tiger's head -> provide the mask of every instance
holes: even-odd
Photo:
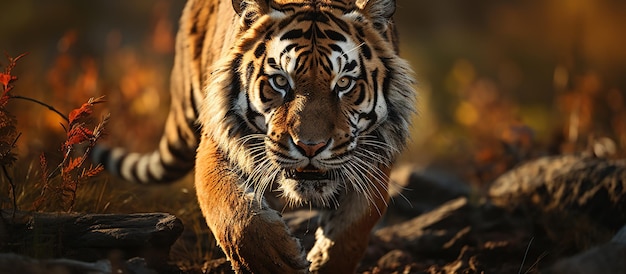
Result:
[[[200,119],[206,134],[211,136],[244,178],[246,188],[259,194],[275,182],[289,202],[297,205],[309,203],[321,206],[336,206],[338,195],[345,191],[357,191],[370,201],[374,195],[382,195],[374,190],[379,181],[388,179],[379,166],[390,165],[404,145],[415,103],[415,94],[411,69],[397,54],[391,17],[395,9],[395,0],[348,1],[312,0],[234,0],[233,5],[241,21],[236,43],[215,68],[206,87],[206,97]]]

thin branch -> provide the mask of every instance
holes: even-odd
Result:
[[[6,57],[9,61],[9,63],[5,69],[6,74],[10,74],[12,70],[15,66],[18,60],[25,56],[29,54],[29,52],[26,52],[21,54],[16,57],[10,57],[10,56],[5,50],[5,55]]]
[[[69,118],[59,111],[52,106],[38,100],[28,97],[26,97],[18,95],[10,95],[9,97],[11,98],[20,99],[36,103],[40,105],[45,107],[54,112],[64,119],[65,121],[69,123]]]
[[[527,258],[528,253],[534,239],[534,237],[532,237],[529,242],[526,249],[522,262],[519,269],[518,274],[521,274],[523,267]]]
[[[9,183],[11,188],[13,206],[12,219],[15,219],[15,213],[18,209],[16,195],[16,187],[14,182],[8,172],[6,165],[2,165],[2,170],[5,175],[5,176]],[[12,148],[14,148],[16,143],[21,135],[21,131],[14,140],[12,144],[11,145]]]
[[[15,213],[17,210],[17,203],[15,190],[16,187],[14,182],[9,174],[7,169],[5,165],[1,165],[2,169],[3,172],[10,185],[12,194],[13,209],[12,214],[12,219],[15,219]]]
[[[524,274],[528,274],[539,262],[540,261],[546,256],[548,255],[548,252],[546,251],[544,251],[535,261],[527,270]]]

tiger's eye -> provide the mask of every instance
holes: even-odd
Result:
[[[336,86],[340,89],[344,89],[348,87],[351,83],[351,78],[345,76],[343,77],[342,77],[337,81]]]
[[[277,86],[278,87],[283,88],[287,86],[288,85],[288,81],[286,77],[281,75],[278,75],[274,77],[274,81]]]

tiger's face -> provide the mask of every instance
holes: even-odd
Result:
[[[244,148],[244,162],[247,167],[248,185],[261,194],[271,183],[276,183],[289,202],[296,204],[311,203],[322,206],[331,206],[337,203],[336,197],[343,191],[360,191],[369,199],[374,195],[374,184],[386,176],[379,169],[379,165],[389,165],[404,141],[385,141],[385,137],[404,138],[406,134],[398,130],[397,137],[380,125],[390,122],[390,110],[394,120],[400,117],[389,98],[393,77],[390,73],[404,73],[392,67],[397,56],[384,36],[387,30],[376,28],[363,11],[353,3],[339,9],[330,5],[316,4],[268,5],[265,15],[253,14],[259,17],[242,34],[235,54],[238,68],[230,83],[237,86],[229,101],[231,110],[225,115],[236,115],[233,121],[246,124],[237,126],[239,145]],[[395,129],[406,125],[407,121],[399,121],[404,124],[391,127]],[[230,135],[236,131],[229,127]]]

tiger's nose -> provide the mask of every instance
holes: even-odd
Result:
[[[306,157],[312,157],[319,153],[320,152],[322,148],[326,146],[327,142],[313,143],[305,143],[301,141],[297,141],[296,144],[304,153]]]

